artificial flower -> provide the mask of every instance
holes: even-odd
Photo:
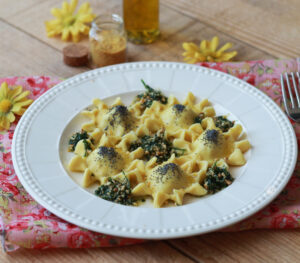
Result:
[[[188,63],[192,63],[191,64],[199,62],[213,62],[230,61],[233,57],[237,55],[237,51],[225,52],[225,51],[233,46],[232,43],[227,43],[217,50],[219,43],[219,38],[216,36],[211,39],[211,41],[207,40],[202,40],[199,46],[199,48],[195,43],[191,42],[185,42],[181,45],[185,51],[182,55],[186,58],[183,59]]]
[[[3,82],[1,85],[0,90],[0,130],[5,130],[9,129],[10,125],[10,123],[14,122],[15,118],[15,115],[22,115],[25,111],[27,106],[31,104],[32,100],[27,98],[30,92],[28,91],[22,91],[22,86],[20,86],[8,87],[7,83]]]
[[[66,2],[62,2],[62,9],[56,8],[52,8],[51,11],[52,15],[57,18],[50,21],[45,22],[47,34],[48,37],[52,37],[56,36],[61,35],[61,39],[64,41],[68,41],[71,36],[73,42],[79,42],[81,34],[86,35],[89,33],[90,28],[89,23],[91,23],[95,16],[92,12],[90,5],[88,2],[83,3],[79,8],[77,13],[74,13],[78,3],[78,0],[71,0],[70,3]]]

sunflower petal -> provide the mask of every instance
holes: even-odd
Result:
[[[197,45],[191,42],[184,42],[182,45],[183,49],[187,51],[194,52],[198,50],[198,47],[196,46]]]
[[[70,11],[69,4],[69,3],[65,1],[62,3],[62,10],[61,8],[62,14],[67,15],[65,14],[69,14],[69,9]]]
[[[233,46],[232,43],[229,42],[227,43],[220,48],[217,52],[221,52],[221,53],[227,50],[228,49],[229,49]]]
[[[223,55],[219,58],[223,61],[228,61],[230,60],[237,55],[237,51],[233,51],[231,52],[223,53]]]
[[[11,112],[9,112],[6,116],[7,120],[11,123],[15,121],[15,115]]]
[[[9,97],[13,99],[21,93],[23,88],[21,87],[23,86],[16,86],[14,87],[12,88],[14,89],[10,89],[8,95]]]
[[[219,44],[219,38],[216,36],[212,38],[210,45],[210,49],[213,53],[214,52],[216,51]]]
[[[14,98],[13,98],[15,102],[17,102],[23,99],[29,95],[30,93],[30,91],[23,91],[23,92]]]
[[[74,13],[78,3],[78,0],[71,0],[70,7],[69,8],[69,12],[73,14]]]
[[[202,51],[207,49],[208,47],[208,43],[210,43],[206,40],[202,40],[200,44],[200,50]]]
[[[50,11],[50,12],[54,17],[61,18],[63,15],[60,9],[56,8],[52,8]]]
[[[78,10],[78,14],[87,13],[91,13],[91,9],[89,3],[86,2],[84,3],[80,6]]]
[[[24,107],[29,105],[34,101],[30,99],[27,100],[21,101],[14,104],[14,105]]]
[[[6,82],[4,82],[1,84],[0,91],[0,98],[6,98],[8,94],[9,91],[8,86]]]
[[[72,41],[75,42],[79,42],[80,38],[80,35],[77,29],[78,28],[73,28],[71,29]]]
[[[62,32],[62,37],[60,38],[64,41],[66,41],[70,38],[69,37],[70,32],[68,28],[64,28]]]

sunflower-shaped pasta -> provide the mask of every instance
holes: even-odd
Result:
[[[153,197],[153,203],[154,207],[161,207],[168,200],[173,200],[177,205],[182,205],[184,195],[188,193],[197,196],[201,196],[206,194],[206,190],[191,176],[186,174],[174,161],[175,157],[173,156],[169,161],[158,166],[150,170],[147,175],[145,182],[138,184],[132,191],[133,196],[145,196],[149,195]]]

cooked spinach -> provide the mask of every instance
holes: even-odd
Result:
[[[234,180],[234,179],[229,172],[226,167],[218,167],[215,162],[212,167],[207,170],[206,177],[203,183],[204,188],[210,193],[214,193],[223,189],[230,185]]]
[[[87,139],[89,138],[89,136],[85,130],[81,130],[80,132],[77,132],[73,134],[69,140],[69,145],[68,150],[70,151],[74,151],[77,144],[80,140]]]
[[[96,195],[103,199],[117,203],[125,205],[132,205],[134,204],[134,200],[133,199],[132,200],[130,183],[127,177],[126,178],[125,176],[123,181],[119,181],[109,177],[107,182],[99,187],[95,190],[95,195]]]
[[[226,132],[231,128],[234,126],[234,122],[233,122],[229,120],[224,116],[216,116],[214,119],[214,120],[216,127],[217,127],[223,131],[221,132]]]
[[[137,96],[137,100],[140,100],[141,103],[144,108],[148,108],[152,106],[153,101],[158,101],[163,104],[167,104],[168,100],[168,98],[163,95],[161,91],[153,89],[142,80],[141,81],[144,86],[146,90],[147,91],[138,95]]]
[[[90,142],[85,139],[83,139],[84,149],[85,147],[85,152],[84,157],[86,157],[92,150]]]
[[[205,114],[204,113],[200,113],[199,115],[195,117],[194,122],[195,123],[200,123],[200,125],[202,121],[205,117]]]
[[[150,136],[148,135],[144,136],[137,141],[131,144],[129,148],[129,151],[133,151],[139,147],[140,147],[145,151],[144,158],[149,161],[152,157],[156,157],[157,159],[156,163],[161,163],[169,159],[172,154],[174,153],[176,157],[183,155],[185,151],[185,149],[177,148],[178,147],[173,147],[172,143],[166,139],[164,134],[164,130],[159,130],[154,136]]]

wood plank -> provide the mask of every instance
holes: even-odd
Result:
[[[126,262],[133,263],[146,262],[153,263],[158,262],[171,263],[176,262],[189,263],[196,262],[184,256],[180,253],[167,245],[161,241],[151,242],[145,244],[121,247],[111,248],[78,249],[60,249],[34,250],[22,249],[10,254],[0,253],[0,263],[29,263],[36,262],[43,263],[47,262],[56,263],[83,262],[85,263],[106,262],[115,263]]]
[[[129,44],[129,61],[158,60],[163,60],[183,62],[182,51],[182,43],[186,41],[191,41],[200,42],[200,40],[210,38],[215,35],[220,36],[222,42],[232,41],[235,45],[235,49],[240,53],[236,60],[265,59],[273,57],[266,52],[259,51],[255,48],[245,44],[237,39],[232,39],[232,37],[204,24],[183,15],[179,12],[162,5],[160,12],[160,24],[162,35],[160,40],[150,45],[137,45]],[[6,19],[11,24],[38,39],[59,50],[60,50],[67,44],[56,38],[47,38],[44,26],[44,21],[51,18],[49,11],[52,7],[60,5],[60,0],[53,0],[43,2],[36,6],[25,10],[17,16],[13,16]],[[121,15],[121,6],[119,0],[112,0],[108,2],[104,0],[93,0],[91,3],[95,13],[115,12]],[[80,43],[87,44],[87,38]]]
[[[250,231],[229,233],[214,233],[183,239],[168,241],[175,247],[201,262],[214,263],[222,262],[226,263],[241,262],[260,262],[269,263],[295,262],[299,262],[300,254],[299,248],[300,242],[299,230],[254,230]]]
[[[214,36],[219,36],[220,40],[220,46],[226,43],[226,42],[230,42],[234,44],[232,50],[236,50],[239,54],[233,60],[240,61],[246,60],[269,59],[274,58],[274,56],[250,46],[243,43],[235,39],[228,35],[216,30],[211,27],[207,27],[199,22],[195,22],[186,28],[169,37],[167,43],[172,43],[167,50],[167,54],[168,58],[172,61],[182,61],[182,52],[183,54],[182,43],[185,42],[193,42],[200,45],[201,40],[206,39],[210,39]]]
[[[51,75],[66,78],[87,70],[85,68],[72,68],[63,64],[62,59],[62,54],[58,51],[42,43],[38,40],[32,38],[24,33],[19,31],[0,20],[0,35],[5,37],[0,43],[0,77],[12,76]]]
[[[294,57],[300,55],[300,26],[299,28],[300,21],[299,12],[300,6],[300,2],[296,0],[283,1],[277,0],[262,1],[254,0],[217,0],[213,1],[207,0],[179,0],[175,1],[169,0],[162,0],[161,3],[184,14],[194,18],[227,34],[275,56],[280,57]]]
[[[0,18],[7,18],[11,16],[16,15],[24,10],[32,7],[37,5],[43,1],[45,0],[28,0],[24,1],[12,0],[0,0]]]

